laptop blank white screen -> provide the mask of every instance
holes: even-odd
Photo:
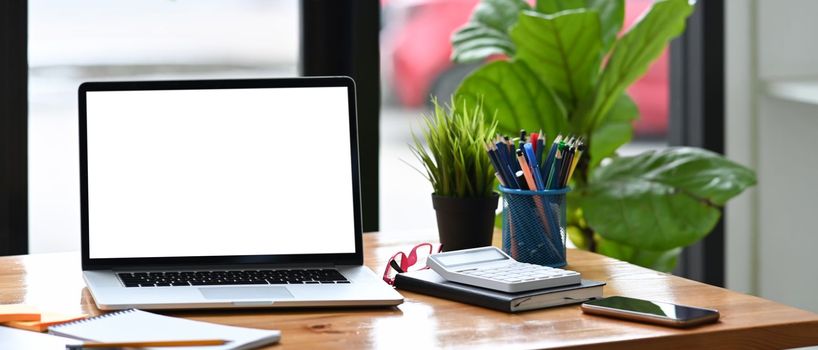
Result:
[[[173,257],[355,253],[355,237],[350,145],[348,96],[346,87],[279,88],[127,91],[88,91],[86,97],[88,186],[89,258],[104,258]]]

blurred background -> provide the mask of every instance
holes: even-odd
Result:
[[[298,75],[299,43],[299,0],[131,0],[114,2],[99,0],[29,0],[29,197],[30,253],[79,250],[79,208],[76,88],[83,81],[281,77]],[[459,83],[477,65],[453,65],[450,61],[451,47],[448,36],[466,22],[478,0],[382,0],[381,47],[380,230],[410,230],[435,229],[436,222],[430,200],[432,190],[428,182],[412,168],[420,165],[408,150],[412,128],[428,107],[429,95],[446,101]],[[665,146],[668,121],[668,60],[666,52],[644,77],[629,90],[643,114],[636,127],[637,139],[625,153]],[[651,0],[627,0],[626,27],[651,5]]]
[[[637,137],[623,152],[628,153],[667,146],[671,105],[670,70],[681,65],[703,69],[701,58],[708,54],[719,59],[720,70],[702,73],[723,75],[724,85],[710,107],[723,116],[724,126],[714,137],[722,143],[726,157],[757,170],[759,185],[730,202],[726,210],[722,242],[708,258],[720,261],[722,285],[818,312],[816,261],[813,250],[818,244],[813,221],[818,188],[810,184],[818,175],[818,152],[813,151],[818,123],[818,41],[813,39],[818,30],[818,2],[809,0],[705,0],[698,3],[724,4],[715,21],[723,28],[723,39],[714,39],[713,52],[697,52],[673,62],[666,53],[630,91],[642,114],[636,127]],[[299,0],[121,0],[117,2],[97,0],[30,0],[28,14],[29,110],[28,141],[29,253],[79,250],[79,209],[76,88],[82,81],[119,80],[282,77],[299,75]],[[449,34],[465,22],[477,0],[382,0],[380,31],[381,98],[379,164],[380,230],[435,230],[435,220],[430,198],[431,186],[412,167],[417,164],[407,148],[413,128],[426,107],[427,96],[433,95],[445,100],[458,83],[474,66],[453,66],[449,61]],[[626,28],[652,1],[648,0],[627,0]],[[689,31],[690,35],[708,39],[710,33]]]

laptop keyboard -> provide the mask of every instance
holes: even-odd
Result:
[[[334,269],[289,269],[285,270],[241,270],[207,271],[154,272],[123,272],[117,274],[126,287],[149,287],[182,286],[231,285],[256,285],[279,284],[332,284],[351,283],[340,273]]]

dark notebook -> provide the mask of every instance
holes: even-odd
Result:
[[[431,269],[416,271],[396,275],[394,286],[399,289],[485,307],[506,312],[514,312],[544,308],[578,303],[601,298],[604,282],[582,280],[580,284],[515,293],[508,293],[466,285],[446,280]]]

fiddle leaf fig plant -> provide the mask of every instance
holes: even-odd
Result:
[[[579,247],[664,271],[671,271],[682,248],[706,236],[716,224],[727,201],[757,182],[754,172],[717,154],[696,148],[674,147],[627,157],[617,156],[617,150],[633,138],[633,123],[639,116],[639,110],[625,90],[646,72],[653,61],[661,55],[670,40],[684,32],[686,18],[695,10],[690,0],[659,0],[630,28],[622,33],[625,0],[539,0],[533,5],[523,0],[481,0],[467,24],[452,36],[453,60],[457,62],[487,62],[463,80],[454,95],[455,101],[473,106],[480,100],[487,115],[496,115],[498,132],[512,134],[519,130],[543,130],[550,140],[560,133],[583,136],[588,147],[573,176],[573,190],[568,197],[568,236]]]

